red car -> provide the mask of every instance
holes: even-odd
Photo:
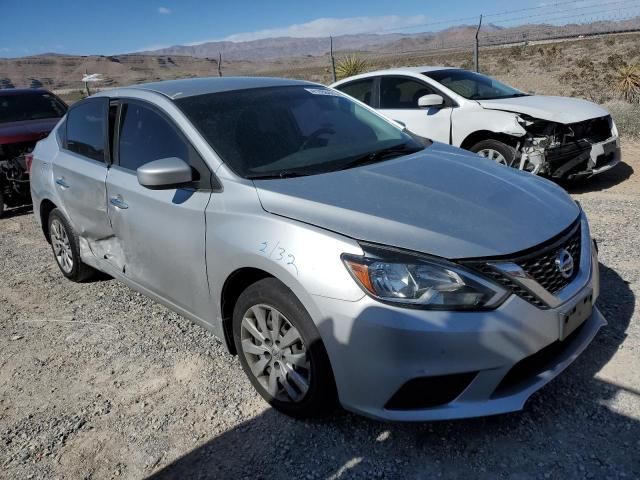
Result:
[[[0,90],[0,217],[4,212],[5,208],[26,205],[31,203],[29,182],[30,154],[37,142],[47,136],[67,110],[67,105],[51,92],[43,89],[11,89]]]

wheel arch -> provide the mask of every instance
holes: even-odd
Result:
[[[222,325],[224,337],[224,341],[229,352],[233,354],[237,354],[233,338],[233,328],[232,323],[233,311],[237,301],[242,292],[252,284],[265,278],[276,278],[273,274],[261,269],[252,267],[242,267],[232,272],[226,279],[223,285],[220,296],[220,309],[222,317]]]
[[[470,133],[460,144],[460,148],[468,150],[476,144],[484,140],[495,140],[500,141],[515,148],[518,142],[518,138],[504,133],[487,130],[481,130]]]
[[[51,242],[48,222],[51,212],[58,207],[49,199],[44,199],[40,204],[39,212],[42,230],[45,237],[48,243],[52,243]]]

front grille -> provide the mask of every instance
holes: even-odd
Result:
[[[571,282],[576,275],[579,269],[581,244],[581,229],[577,228],[575,232],[565,241],[552,249],[540,255],[517,263],[544,288],[551,293],[555,294]],[[572,275],[567,278],[561,275],[555,263],[557,253],[561,249],[565,249],[573,256],[574,266]]]
[[[606,140],[612,136],[611,124],[610,123],[610,116],[607,116],[567,125],[573,135],[566,141],[575,141],[584,139],[588,140],[592,143],[598,143]]]
[[[454,400],[458,397],[477,375],[477,372],[462,373],[438,376],[413,378],[404,384],[391,398],[384,407],[389,410],[412,410],[429,408],[446,404]]]
[[[531,277],[546,290],[552,294],[556,294],[571,282],[577,274],[579,269],[581,253],[581,236],[580,219],[575,224],[555,238],[545,243],[520,254],[513,255],[508,258],[491,258],[466,262],[471,267],[479,271],[484,275],[493,279],[515,294],[532,304],[542,309],[549,308],[546,304],[534,294],[512,280],[507,276],[489,265],[490,263],[505,262],[511,262],[517,264]],[[564,278],[555,265],[556,256],[561,249],[567,250],[573,258],[574,267],[571,277]]]

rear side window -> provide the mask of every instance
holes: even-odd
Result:
[[[404,77],[385,76],[381,78],[381,90],[380,109],[418,109],[418,99],[424,95],[437,93],[435,90],[420,81]]]
[[[66,148],[70,151],[91,159],[103,162],[105,161],[105,147],[106,143],[105,139],[107,130],[106,125],[108,103],[108,99],[104,98],[96,98],[84,102],[72,108],[68,113],[66,123],[67,127],[66,136]]]
[[[367,78],[369,79],[360,80],[336,87],[337,89],[358,100],[370,106],[372,105],[374,78]]]

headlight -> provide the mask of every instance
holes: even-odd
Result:
[[[442,260],[430,258],[374,247],[365,247],[366,255],[362,256],[343,254],[342,259],[353,277],[365,292],[378,300],[412,307],[439,310],[468,310],[493,309],[500,305],[508,295],[507,291],[500,286],[455,264]]]
[[[617,137],[619,136],[619,133],[615,122],[612,117],[611,120],[611,130],[612,136]]]

